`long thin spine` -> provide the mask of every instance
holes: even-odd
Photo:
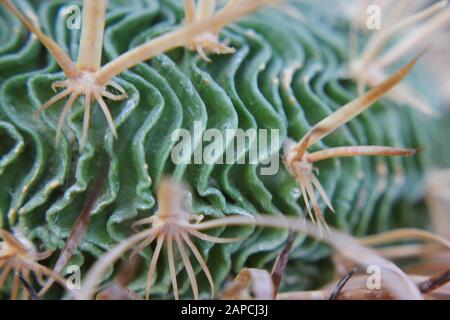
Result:
[[[322,198],[325,202],[328,208],[334,213],[335,213],[335,210],[332,204],[330,199],[327,194],[325,190],[320,182],[314,174],[311,174],[311,182],[313,185],[317,190]]]
[[[437,235],[425,230],[415,229],[398,229],[366,237],[359,241],[365,245],[380,245],[388,243],[393,243],[398,241],[413,240],[418,240],[434,242],[438,243],[444,246],[448,249],[450,249],[450,241],[444,237]]]
[[[44,111],[57,102],[62,99],[71,94],[71,91],[69,90],[65,90],[61,92],[54,96],[46,102],[41,106],[39,108],[35,113],[35,116],[39,116],[40,113]]]
[[[296,149],[296,154],[294,158],[293,157],[293,161],[300,161],[303,159],[304,155],[307,151],[307,150],[310,145],[311,134],[306,134],[306,135],[298,145],[297,145]]]
[[[359,156],[411,156],[415,154],[417,150],[411,149],[406,149],[393,147],[375,146],[355,146],[353,147],[344,147],[332,148],[320,151],[315,152],[308,155],[308,160],[313,163],[327,159],[334,158],[350,157]]]
[[[35,274],[38,281],[39,283],[43,276],[45,276],[51,278],[59,284],[64,288],[67,288],[66,284],[67,284],[66,280],[61,276],[57,273],[50,269],[35,262],[29,262],[23,261],[21,262],[23,270],[24,269],[29,270]]]
[[[24,270],[22,273],[23,278],[28,284],[32,283],[30,281],[30,271],[28,270]],[[24,301],[28,301],[30,297],[30,293],[28,289],[26,288],[24,288],[22,294],[22,300]]]
[[[301,219],[295,218],[264,215],[256,215],[254,216],[230,216],[223,218],[202,222],[192,227],[199,231],[230,226],[256,226],[287,229],[297,233],[302,233],[324,241],[341,253],[345,257],[354,261],[362,266],[377,265],[382,269],[384,276],[382,280],[384,285],[391,290],[397,298],[410,299],[420,299],[421,295],[414,283],[395,265],[376,254],[376,252],[361,245],[358,241],[347,235],[337,230],[333,230],[332,234],[326,233],[321,235],[319,228],[310,222]],[[153,235],[161,231],[160,229],[153,229],[138,234],[122,242],[112,249],[97,261],[86,277],[81,290],[75,294],[77,299],[88,299],[92,298],[99,279],[113,262],[120,258],[123,254],[141,240]]]
[[[91,111],[92,101],[91,102],[92,97],[91,94],[87,94],[85,98],[85,108],[84,112],[83,121],[82,138],[80,146],[83,149],[87,140],[88,132],[90,124]]]
[[[197,300],[199,299],[199,295],[198,286],[196,278],[196,275],[191,263],[188,255],[185,249],[183,241],[180,237],[180,235],[176,234],[175,237],[176,243],[184,264],[192,289],[194,299]]]
[[[388,9],[390,13],[387,20],[388,23],[393,23],[399,19],[401,18],[402,14],[411,12],[411,10],[418,9],[411,5],[410,0],[398,0],[397,3],[393,3],[385,5],[382,6],[382,11],[387,11]],[[419,1],[416,2],[420,2],[420,0]]]
[[[216,5],[216,0],[199,0],[197,15],[198,19],[201,20],[212,17],[214,13]]]
[[[19,272],[16,270],[14,274],[12,286],[11,296],[11,300],[15,301],[16,300],[17,300],[19,294],[20,286]]]
[[[300,146],[304,145],[304,140],[309,138],[309,142],[307,146],[311,146],[325,137],[370,107],[394,87],[407,76],[421,55],[420,54],[389,78],[362,96],[352,101],[315,125],[305,137],[299,143]]]
[[[115,138],[117,138],[118,137],[114,122],[114,120],[109,110],[109,109],[101,95],[95,92],[94,95],[96,100],[100,106],[107,120],[107,122]]]
[[[56,138],[56,144],[58,144],[61,138],[63,127],[65,121],[69,111],[78,96],[77,94],[72,94],[68,100],[67,101],[59,118],[58,122]]]
[[[401,83],[391,91],[390,96],[391,98],[404,104],[409,105],[414,108],[422,112],[427,115],[434,116],[438,113],[413,90],[405,83]]]
[[[195,0],[184,0],[185,15],[186,21],[189,24],[193,23],[196,19]]]
[[[187,244],[196,258],[207,278],[210,284],[211,290],[211,298],[215,297],[214,296],[215,288],[214,282],[206,262],[198,250],[188,236],[184,233],[182,233],[182,236],[184,240]]]
[[[229,10],[231,7],[240,5],[241,2],[246,0],[228,0],[226,4],[220,9],[220,12],[225,10]],[[211,30],[212,33],[214,34],[218,34],[223,26],[223,25]]]
[[[319,206],[317,199],[315,195],[313,187],[310,181],[310,179],[309,181],[305,175],[304,177],[304,181],[303,181],[307,194],[308,192],[309,198],[312,203],[317,220],[317,225],[318,225],[321,236],[323,236],[322,231],[322,224],[326,227],[329,232],[331,232],[326,222],[322,211]]]
[[[50,38],[45,35],[36,25],[21,13],[13,3],[9,0],[1,0],[0,2],[20,20],[25,26],[29,31],[36,35],[41,42],[50,52],[67,77],[72,79],[78,76],[78,71],[75,65],[70,58],[58,44]]]
[[[252,0],[238,6],[229,8],[229,10],[223,10],[215,16],[206,20],[194,23],[190,25],[166,34],[152,40],[120,56],[100,69],[97,76],[97,83],[104,86],[109,80],[134,66],[155,56],[171,49],[187,45],[193,38],[209,30],[214,30],[223,26],[257,9],[268,2],[268,0]]]
[[[10,266],[6,266],[3,270],[0,276],[0,288],[2,288],[8,277],[11,271],[11,267]]]
[[[151,244],[157,237],[149,237],[140,243],[133,251],[131,255],[132,256],[136,255],[137,254],[143,250]]]
[[[232,243],[237,241],[240,239],[230,238],[221,238],[207,235],[203,233],[198,232],[198,231],[193,229],[189,229],[188,232],[195,237],[199,238],[198,239],[214,243],[224,243],[224,244],[228,243]]]
[[[356,262],[365,266],[375,264],[381,267],[384,271],[385,276],[383,279],[383,283],[392,290],[398,298],[417,299],[421,299],[421,294],[415,285],[400,269],[390,262],[379,256],[370,249],[362,246],[350,237],[337,230],[333,230],[332,233],[326,233],[322,234],[319,228],[307,221],[285,217],[282,218],[273,216],[263,215],[257,215],[252,217],[238,216],[230,216],[201,223],[196,226],[197,230],[203,230],[227,226],[243,226],[247,225],[285,229],[306,234],[317,239],[321,239],[335,248],[343,255]],[[395,287],[401,282],[402,288]],[[395,283],[391,282],[393,279]]]
[[[83,15],[80,47],[77,66],[82,70],[94,72],[99,70],[101,66],[102,51],[103,45],[103,40],[105,25],[105,20],[107,0],[83,0]]]
[[[173,237],[170,233],[167,236],[167,249],[168,255],[167,253],[168,258],[169,270],[171,278],[172,286],[174,295],[176,300],[179,300],[179,294],[177,281],[176,274],[175,262],[174,258],[173,245]]]
[[[365,66],[371,61],[380,53],[387,41],[395,34],[417,23],[426,19],[447,6],[447,1],[443,0],[429,7],[406,19],[404,19],[395,24],[390,28],[389,27],[386,31],[382,31],[379,36],[375,36],[372,41],[370,41],[361,60],[362,60],[362,65]]]
[[[304,183],[303,173],[301,173],[297,178],[300,188],[304,203],[305,203],[308,214],[314,224],[316,221],[311,209],[310,203],[306,189]]]
[[[106,269],[107,270],[111,263],[118,260],[125,253],[129,250],[133,248],[136,244],[145,239],[151,237],[161,231],[158,229],[150,229],[137,234],[123,241],[109,251],[97,261],[94,268],[92,269],[84,280],[84,283],[80,291],[74,293],[74,297],[81,300],[87,300],[91,299],[93,294],[96,290],[98,283],[98,279],[101,279]]]
[[[413,50],[416,46],[422,42],[428,37],[439,30],[450,24],[450,8],[446,9],[432,19],[407,36],[379,58],[376,63],[381,67],[387,67],[391,65],[397,61],[406,54]]]
[[[149,268],[147,276],[146,285],[146,297],[147,301],[150,298],[152,282],[153,282],[153,278],[156,268],[162,246],[164,242],[165,235],[161,234],[157,239],[157,243]]]

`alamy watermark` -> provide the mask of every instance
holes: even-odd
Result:
[[[67,267],[66,273],[68,276],[66,280],[66,286],[68,290],[80,290],[81,288],[81,271],[79,266],[77,265],[71,265]]]
[[[380,6],[376,5],[369,5],[366,10],[367,17],[366,24],[368,30],[380,30],[382,27],[381,13],[382,13]]]
[[[62,13],[66,20],[66,27],[70,30],[79,30],[81,29],[82,19],[81,9],[79,6],[75,5],[69,5],[63,9],[63,13]]]
[[[366,272],[369,275],[366,281],[366,285],[367,289],[372,290],[381,290],[382,286],[381,283],[382,278],[381,273],[381,269],[379,266],[375,265],[371,265],[367,267]]]
[[[204,124],[200,121],[196,121],[192,132],[186,129],[178,129],[173,132],[171,138],[175,144],[172,150],[171,157],[174,164],[179,165],[200,164],[215,165],[226,164],[231,165],[235,164],[242,165],[248,164],[253,165],[260,165],[260,175],[274,175],[278,173],[280,165],[280,151],[281,145],[279,129],[256,129],[252,128],[247,130],[241,129],[226,129],[222,131],[218,129],[204,129]]]

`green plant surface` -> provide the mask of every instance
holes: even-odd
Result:
[[[98,107],[94,107],[88,140],[82,152],[78,147],[82,131],[82,100],[76,103],[64,129],[64,139],[56,146],[54,142],[57,122],[63,102],[51,107],[38,120],[34,115],[35,110],[52,96],[51,82],[64,78],[56,64],[41,44],[0,6],[0,227],[8,229],[20,228],[36,245],[55,250],[61,249],[89,194],[89,187],[104,169],[108,179],[92,211],[89,229],[71,263],[82,265],[85,271],[94,259],[132,233],[131,224],[156,212],[155,189],[162,177],[170,175],[186,182],[192,191],[192,211],[208,218],[240,213],[303,216],[305,208],[294,180],[282,165],[278,175],[259,176],[260,165],[174,165],[169,158],[175,142],[171,140],[172,131],[182,127],[193,133],[195,121],[202,121],[205,129],[278,129],[282,140],[299,141],[314,124],[357,96],[354,82],[343,77],[348,57],[348,22],[340,12],[320,12],[314,4],[295,4],[304,14],[305,22],[279,9],[269,8],[261,10],[227,27],[221,34],[237,51],[231,55],[213,56],[210,64],[185,49],[178,49],[145,62],[122,74],[116,81],[127,90],[128,100],[108,103],[118,131],[118,139],[114,138]],[[433,144],[441,146],[446,143],[444,129],[449,126],[448,115],[438,119],[428,118],[417,111],[384,98],[374,107],[314,146],[313,150],[350,145],[382,145],[413,148],[430,147],[413,158],[360,157],[325,161],[318,164],[319,178],[336,209],[336,214],[325,211],[327,221],[337,228],[362,236],[399,227],[427,227],[427,214],[417,208],[424,198],[424,172],[435,162],[445,163],[449,153],[441,147],[435,154]],[[181,1],[110,0],[108,5],[103,64],[134,47],[177,26],[184,19]],[[229,244],[197,243],[218,286],[243,267],[270,268],[288,237],[287,231],[247,227],[216,229],[216,236],[246,238],[245,241]],[[299,235],[286,274],[285,288],[307,289],[316,288],[328,280],[332,271],[329,249],[318,241]],[[62,14],[64,6],[73,1],[17,1],[21,8],[35,12],[45,33],[52,37],[75,59],[78,52],[80,30],[69,30]],[[158,265],[154,294],[162,298],[170,297],[170,278],[166,262]],[[190,297],[189,282],[178,256],[180,292]],[[146,269],[144,265],[131,286],[136,291],[144,291]],[[196,264],[202,294],[208,295],[208,283]],[[425,73],[419,67],[407,81],[413,83]],[[145,254],[145,265],[152,255],[149,249]],[[249,146],[240,156],[248,154]]]

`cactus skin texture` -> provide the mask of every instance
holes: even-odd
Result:
[[[103,169],[107,174],[106,182],[92,210],[89,229],[70,264],[87,269],[94,259],[132,233],[132,224],[156,211],[155,194],[159,180],[169,175],[186,183],[192,192],[191,211],[208,218],[240,213],[249,214],[256,212],[277,215],[304,216],[306,211],[295,181],[283,166],[275,176],[259,176],[259,165],[174,165],[170,159],[172,131],[181,128],[193,132],[195,121],[202,121],[205,128],[228,129],[278,129],[282,140],[300,141],[310,128],[333,111],[356,97],[356,83],[342,77],[347,62],[349,22],[339,13],[321,12],[319,5],[293,3],[305,19],[279,9],[263,9],[225,28],[220,35],[236,52],[229,55],[209,55],[210,63],[189,50],[179,49],[160,55],[122,74],[116,80],[127,92],[128,100],[108,103],[116,124],[118,139],[114,138],[98,107],[93,109],[89,136],[82,151],[78,147],[82,134],[83,100],[75,102],[60,143],[55,145],[54,138],[62,102],[44,112],[39,120],[33,116],[36,109],[52,96],[51,83],[64,77],[46,50],[1,6],[0,13],[0,229],[19,229],[37,246],[56,251],[62,248],[89,192],[89,187]],[[428,217],[423,205],[424,176],[428,167],[447,158],[448,151],[440,147],[437,156],[432,147],[412,158],[361,157],[326,160],[317,165],[321,183],[333,203],[336,213],[332,215],[321,202],[328,224],[358,236],[362,236],[399,227],[426,227]],[[449,126],[448,115],[436,120],[388,99],[383,99],[372,108],[316,145],[313,149],[358,145],[382,145],[417,148],[433,144],[444,145],[441,129]],[[108,2],[103,62],[110,60],[153,37],[170,30],[185,19],[180,0],[112,0]],[[198,242],[198,247],[210,269],[219,291],[227,276],[245,267],[270,268],[288,237],[288,231],[247,227],[215,229],[214,237],[247,238],[242,242],[223,244]],[[287,270],[285,287],[312,289],[328,280],[333,270],[328,247],[305,236],[298,236]],[[72,1],[16,1],[23,11],[35,13],[42,29],[67,51],[74,60],[77,56],[80,30],[67,28],[63,10]],[[157,269],[157,277],[151,295],[163,298],[171,297],[171,281],[167,265],[161,262]],[[141,270],[129,286],[137,292],[145,292],[145,275],[152,253],[147,250]],[[202,297],[209,297],[209,284],[199,265],[194,264]],[[419,67],[407,81],[419,91],[426,85]],[[191,293],[187,274],[182,270],[179,275],[180,295],[189,297]],[[177,256],[177,270],[181,270],[181,258]]]

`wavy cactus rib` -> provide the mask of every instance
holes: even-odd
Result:
[[[118,138],[108,129],[100,108],[92,108],[88,136],[83,125],[84,101],[76,99],[67,117],[64,138],[57,147],[53,142],[59,116],[56,106],[41,114],[41,122],[35,119],[32,113],[53,96],[51,84],[63,77],[55,63],[55,55],[44,49],[36,37],[26,36],[26,31],[14,32],[20,25],[6,9],[0,8],[0,39],[14,38],[0,45],[0,223],[5,230],[20,227],[35,243],[52,250],[62,249],[81,210],[91,184],[103,167],[108,167],[106,183],[92,209],[90,227],[70,263],[90,268],[88,257],[98,257],[134,233],[132,224],[157,213],[156,190],[163,176],[173,176],[189,185],[190,212],[208,220],[236,214],[249,216],[263,211],[275,219],[284,215],[294,217],[306,216],[308,212],[295,179],[282,165],[276,176],[260,176],[259,166],[265,158],[258,159],[258,164],[196,164],[174,165],[169,157],[176,142],[170,138],[175,129],[186,129],[193,134],[195,122],[201,122],[201,130],[213,128],[225,133],[225,129],[278,129],[282,140],[300,141],[318,123],[357,97],[357,82],[341,77],[348,64],[347,36],[350,23],[343,14],[328,11],[318,4],[291,1],[289,13],[282,6],[259,11],[221,29],[218,39],[227,39],[226,45],[235,49],[234,54],[222,55],[209,54],[210,63],[206,63],[197,53],[182,49],[190,43],[178,42],[179,49],[165,52],[172,44],[171,35],[205,31],[199,24],[186,24],[184,3],[177,0],[108,0],[103,38],[103,82],[113,76],[128,95],[127,99],[108,103]],[[327,158],[326,151],[333,150],[333,155],[345,154],[343,147],[378,146],[418,149],[433,142],[445,146],[441,133],[432,136],[425,128],[432,127],[434,119],[426,118],[412,108],[398,108],[398,102],[382,98],[373,107],[308,149],[309,154],[315,156],[315,173],[337,214],[326,216],[330,226],[362,236],[399,227],[425,227],[426,214],[415,205],[422,199],[424,173],[434,154],[429,148],[413,157],[375,157]],[[193,242],[209,269],[216,295],[227,277],[245,267],[270,269],[289,234],[286,230],[263,228],[250,224],[238,227],[220,226],[208,232],[211,237],[246,240],[225,244],[215,244],[205,241]],[[79,56],[80,31],[67,29],[62,9],[71,2],[63,1],[13,1],[34,29],[38,27],[73,60]],[[329,248],[301,234],[295,243],[286,272],[296,290],[318,288],[331,272]],[[191,256],[192,269],[186,273],[182,256],[175,255],[173,268],[168,268],[163,258],[153,272],[151,292],[153,298],[172,298],[172,279],[175,272],[180,298],[193,296],[191,282],[195,274],[200,298],[210,296],[210,283],[201,265]],[[128,286],[145,297],[148,271],[153,255],[149,247],[142,255],[144,267]],[[413,83],[422,75],[418,67],[404,82],[419,93],[426,89]],[[160,52],[141,45],[159,42],[169,39]],[[239,157],[247,156],[256,141],[250,141]],[[123,63],[128,51],[134,54],[133,64]],[[75,146],[77,141],[86,141],[81,153]],[[448,148],[439,149],[440,157],[449,156]],[[400,149],[382,149],[383,153],[395,153]],[[448,129],[448,116],[440,120]],[[326,204],[318,203],[321,210],[326,214]],[[154,58],[144,61],[151,51]],[[393,74],[395,70],[387,68],[386,74]],[[435,100],[426,101],[434,107]],[[193,160],[193,153],[186,158]]]
[[[56,139],[57,145],[60,140],[63,126],[67,116],[75,101],[80,96],[85,96],[85,112],[81,148],[83,148],[86,140],[90,122],[92,98],[99,104],[115,137],[117,134],[113,119],[104,98],[114,101],[118,101],[128,98],[125,90],[118,84],[111,79],[140,63],[149,59],[158,54],[189,43],[192,39],[208,30],[216,30],[243,15],[254,10],[263,5],[266,1],[261,0],[251,1],[240,1],[225,8],[215,16],[207,16],[200,21],[160,37],[131,50],[101,68],[101,60],[103,45],[104,23],[107,0],[83,0],[83,24],[80,45],[80,51],[77,65],[76,66],[60,46],[44,34],[34,22],[29,20],[10,0],[2,0],[3,5],[14,14],[44,45],[50,52],[66,75],[67,80],[52,82],[52,89],[65,88],[42,105],[36,113],[39,114],[60,100],[69,97],[59,118]],[[108,91],[106,87],[111,87],[119,91],[121,95],[116,95]]]

